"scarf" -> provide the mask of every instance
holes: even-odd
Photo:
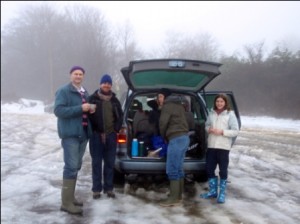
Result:
[[[107,92],[109,93],[104,93],[104,92],[100,90],[99,89],[97,93],[100,99],[106,101],[110,101],[113,95],[111,91]]]
[[[111,91],[110,91],[107,93],[104,92],[99,89],[97,93],[100,99],[104,101],[110,101],[113,95]],[[106,142],[106,134],[104,133],[100,133],[100,136],[103,144],[107,143]]]
[[[84,128],[87,128],[88,124],[88,114],[87,112],[83,112],[82,117],[82,124]],[[82,104],[86,103],[87,101],[86,97],[84,93],[84,88],[82,91],[82,88],[79,92],[81,96],[82,102]]]

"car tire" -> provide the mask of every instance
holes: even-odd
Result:
[[[200,183],[203,182],[207,182],[208,181],[208,177],[206,173],[207,172],[203,172],[199,174],[194,174],[194,179],[195,181]]]
[[[114,169],[114,178],[113,182],[115,187],[123,188],[125,184],[125,175],[120,172],[116,169]]]

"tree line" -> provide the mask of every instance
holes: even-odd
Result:
[[[278,45],[270,53],[266,54],[264,41],[250,45],[244,45],[243,56],[238,54],[228,55],[221,53],[217,42],[211,35],[206,33],[186,34],[175,32],[169,32],[160,47],[152,52],[143,52],[134,37],[134,31],[130,23],[126,22],[119,27],[112,26],[98,9],[87,6],[66,7],[63,12],[59,12],[46,3],[41,6],[26,8],[17,18],[10,20],[1,32],[1,101],[15,101],[21,98],[27,98],[41,100],[47,103],[52,102],[57,88],[69,81],[69,69],[74,65],[80,65],[86,69],[85,86],[91,94],[97,87],[102,74],[109,73],[113,78],[113,89],[121,99],[126,89],[126,84],[119,69],[128,65],[130,60],[161,58],[184,58],[219,62],[223,64],[221,69],[222,74],[208,85],[207,90],[230,90],[234,92],[241,115],[262,115],[286,118],[300,119],[300,93],[297,86],[300,82],[300,49],[293,51],[282,46]]]

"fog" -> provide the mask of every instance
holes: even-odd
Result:
[[[119,224],[136,224],[140,223],[153,224],[193,224],[197,223],[204,224],[247,224],[296,224],[300,222],[299,186],[300,174],[299,160],[300,130],[300,120],[278,119],[271,117],[254,117],[242,116],[242,128],[235,144],[230,154],[230,161],[226,204],[217,204],[215,200],[200,199],[199,194],[207,190],[207,183],[196,183],[193,187],[194,191],[185,191],[182,206],[165,208],[158,205],[158,201],[166,197],[167,191],[146,191],[142,187],[132,192],[127,184],[124,188],[116,188],[116,199],[102,197],[98,200],[93,200],[91,192],[92,181],[91,172],[91,161],[88,148],[84,156],[83,166],[79,173],[76,194],[84,202],[83,216],[74,216],[60,211],[60,192],[62,183],[63,155],[56,129],[56,118],[54,114],[44,113],[44,102],[22,98],[19,102],[9,103],[1,103],[1,223],[14,224],[50,224],[54,223]]]
[[[1,1],[1,100],[8,102],[15,102],[22,98],[36,99],[48,104],[52,103],[57,89],[69,81],[69,69],[74,65],[81,65],[86,71],[84,85],[90,93],[97,89],[102,74],[109,73],[113,78],[113,89],[120,99],[128,88],[120,70],[134,60],[160,58],[182,58],[218,62],[224,64],[220,67],[222,74],[207,86],[207,90],[233,91],[242,115],[255,116],[265,115],[280,118],[300,119],[300,94],[298,90],[300,63],[300,30],[295,28],[300,19],[299,10],[300,2],[285,1],[279,2],[158,2],[124,2],[106,1],[102,2],[82,1],[59,2],[43,1],[36,2],[30,1]]]
[[[300,18],[299,14],[300,2],[294,1],[246,2],[248,1],[236,2],[209,2],[205,1],[187,2],[178,1],[166,2],[148,1],[144,2],[116,1],[59,1],[61,2],[52,1],[50,5],[59,11],[63,11],[64,7],[78,6],[80,5],[89,6],[97,9],[102,12],[107,19],[111,22],[112,26],[123,26],[126,21],[132,24],[139,47],[147,51],[159,48],[166,36],[167,32],[174,32],[187,33],[191,35],[195,34],[199,30],[205,33],[209,33],[215,38],[221,47],[222,51],[230,55],[237,51],[241,50],[245,44],[253,43],[265,40],[268,45],[268,51],[283,41],[290,49],[297,50],[300,48],[300,31],[295,27]],[[47,4],[43,1],[1,1],[1,31],[10,19],[18,15],[27,7],[32,7]]]
[[[26,224],[70,223],[131,224],[138,223],[161,224],[182,223],[263,224],[300,223],[299,165],[300,111],[299,71],[300,67],[300,30],[296,28],[300,19],[300,1],[262,2],[162,2],[72,1],[68,2],[42,1],[1,1],[1,223]],[[45,106],[53,103],[56,89],[69,81],[69,69],[74,65],[80,65],[87,71],[83,84],[90,93],[97,89],[101,74],[108,73],[113,77],[113,89],[120,99],[127,87],[119,69],[128,65],[129,61],[150,58],[185,58],[220,62],[222,74],[207,86],[207,90],[229,90],[234,92],[242,120],[242,129],[230,156],[228,199],[224,205],[218,205],[214,201],[200,199],[198,195],[207,189],[207,183],[195,183],[193,193],[185,192],[183,206],[172,208],[160,208],[158,201],[166,197],[165,193],[145,190],[140,188],[132,192],[127,184],[124,189],[116,188],[117,200],[102,197],[99,201],[93,200],[91,194],[91,164],[88,147],[84,157],[84,164],[80,172],[77,189],[79,198],[84,201],[84,217],[71,216],[59,211],[62,168],[62,151],[57,134],[55,115],[44,112]]]

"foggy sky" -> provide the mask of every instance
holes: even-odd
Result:
[[[298,21],[300,21],[300,1],[282,1],[264,2],[256,1],[250,2],[244,1],[232,2],[228,1],[222,2],[210,2],[200,1],[190,2],[180,1],[172,2],[166,1],[160,2],[154,1],[133,2],[127,1],[123,2],[113,1],[64,1],[60,2],[52,1],[47,1],[52,5],[58,9],[80,4],[95,7],[102,11],[109,22],[113,25],[123,25],[127,22],[133,25],[136,39],[140,47],[147,51],[157,49],[163,41],[168,31],[180,32],[184,32],[192,36],[198,33],[207,33],[213,36],[219,45],[221,50],[227,54],[231,54],[242,49],[246,45],[253,44],[265,40],[267,51],[273,49],[273,45],[283,44],[293,51],[300,50],[300,29],[298,29]],[[42,1],[35,2],[31,1],[15,1],[9,2],[5,1],[1,1],[1,30],[10,19],[19,14],[24,7],[33,6],[46,3]]]

